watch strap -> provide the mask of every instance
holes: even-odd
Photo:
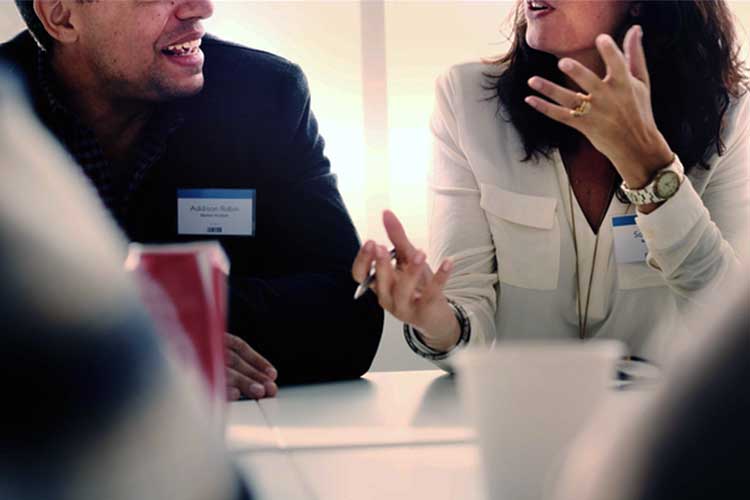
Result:
[[[667,197],[662,197],[657,194],[656,189],[657,181],[662,174],[667,171],[675,172],[680,177],[680,185],[684,179],[684,167],[675,153],[672,160],[669,165],[658,171],[651,182],[642,188],[638,189],[630,189],[624,181],[621,183],[621,189],[630,202],[636,205],[643,205],[663,202],[670,198],[674,193]]]

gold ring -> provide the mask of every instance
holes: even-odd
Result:
[[[581,100],[577,107],[570,110],[570,114],[575,117],[579,117],[585,115],[589,113],[591,109],[591,97],[592,96],[580,93],[577,93],[577,95]]]

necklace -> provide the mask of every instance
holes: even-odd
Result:
[[[577,291],[577,310],[579,333],[579,338],[585,340],[593,278],[597,255],[599,240],[599,236],[602,228],[602,224],[605,217],[614,192],[614,182],[610,182],[610,189],[607,198],[607,204],[604,208],[598,222],[593,252],[591,268],[588,281],[585,300],[585,306],[582,311],[581,288],[579,266],[579,256],[576,225],[573,207],[573,200],[572,179],[570,175],[568,177],[568,186],[569,202],[575,258],[575,274]]]

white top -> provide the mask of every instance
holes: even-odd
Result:
[[[431,125],[435,140],[430,180],[429,260],[433,267],[449,256],[455,261],[454,269],[445,289],[446,295],[464,306],[471,320],[471,345],[488,345],[496,339],[575,338],[579,337],[574,252],[566,172],[558,150],[548,158],[523,162],[524,150],[516,129],[499,115],[497,104],[483,74],[497,70],[480,62],[454,66],[436,82],[436,106]],[[747,95],[733,101],[727,113],[724,134],[725,154],[711,157],[709,170],[694,167],[676,195],[649,215],[639,214],[636,220],[649,248],[648,263],[617,264],[614,254],[612,216],[635,212],[634,206],[623,204],[614,196],[601,227],[588,316],[587,337],[621,339],[629,346],[631,353],[657,362],[663,360],[668,341],[686,329],[682,314],[696,307],[696,299],[720,286],[724,278],[733,274],[746,254],[750,223],[750,113]],[[582,296],[584,301],[596,238],[574,197]],[[440,367],[451,369],[448,361],[434,361]]]

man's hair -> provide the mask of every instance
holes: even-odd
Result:
[[[52,46],[53,42],[52,38],[47,32],[34,10],[33,4],[33,0],[15,0],[15,3],[19,11],[27,26],[28,30],[42,50],[50,50]]]

